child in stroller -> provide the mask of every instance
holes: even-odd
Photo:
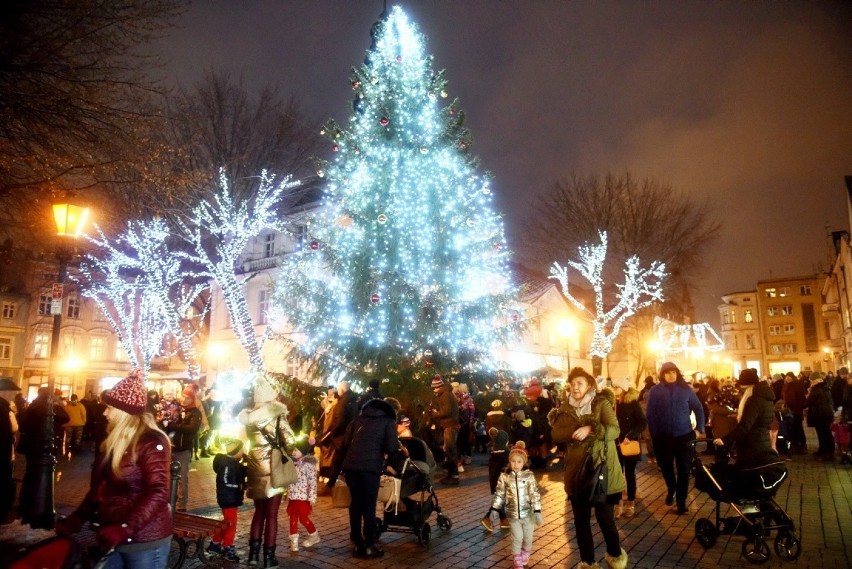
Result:
[[[764,563],[769,559],[770,551],[766,540],[773,530],[777,532],[774,542],[774,548],[777,555],[784,560],[796,560],[801,552],[801,545],[792,520],[774,498],[788,474],[785,462],[773,453],[757,465],[741,468],[728,464],[729,456],[726,447],[716,447],[714,464],[705,465],[698,453],[693,453],[692,471],[696,489],[709,495],[715,502],[715,522],[707,518],[697,520],[695,528],[697,541],[706,549],[713,547],[720,535],[743,535],[747,537],[742,547],[742,555],[751,563]],[[721,507],[724,502],[737,514],[722,518]],[[691,445],[712,442],[705,440],[696,440]]]
[[[437,513],[437,526],[443,530],[449,530],[452,526],[451,520],[442,513],[437,497],[432,486],[432,479],[437,468],[436,461],[426,442],[421,439],[412,437],[400,437],[399,441],[405,450],[389,458],[388,473],[398,480],[399,490],[389,501],[382,503],[384,507],[384,515],[382,519],[377,519],[378,534],[388,531],[416,534],[421,545],[428,545],[431,537],[431,527],[428,520],[433,512]]]

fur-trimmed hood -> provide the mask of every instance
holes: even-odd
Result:
[[[635,387],[630,387],[625,393],[623,400],[624,403],[629,403],[634,402],[639,400],[639,392]]]
[[[238,418],[243,425],[252,425],[263,424],[276,417],[282,415],[286,418],[288,411],[287,406],[278,401],[271,401],[264,403],[261,407],[245,412],[241,412]]]
[[[372,399],[363,405],[361,412],[362,414],[372,416],[379,416],[384,415],[396,420],[396,413],[392,405],[382,399]]]

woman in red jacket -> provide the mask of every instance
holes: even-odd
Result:
[[[172,536],[172,523],[169,496],[171,450],[168,438],[157,426],[152,415],[146,412],[146,394],[143,369],[135,369],[102,398],[107,407],[108,435],[94,464],[91,486],[82,503],[72,515],[57,522],[57,534],[66,535],[76,533],[84,523],[97,517],[100,527],[97,534],[98,544],[105,550],[116,548],[107,565],[110,569],[158,569],[166,567]]]

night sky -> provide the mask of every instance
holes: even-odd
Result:
[[[514,1],[406,1],[399,3],[426,36],[436,70],[446,69],[450,96],[460,98],[484,170],[492,171],[498,207],[505,213],[510,244],[516,237],[525,204],[564,176],[630,172],[635,177],[654,177],[701,201],[707,200],[724,228],[709,258],[702,289],[694,295],[698,319],[719,327],[717,307],[724,293],[752,289],[758,279],[808,274],[829,268],[828,231],[848,229],[844,175],[852,175],[852,3],[677,1],[653,2]],[[229,72],[252,86],[278,85],[285,95],[294,95],[318,128],[330,116],[347,125],[351,109],[350,67],[362,65],[371,26],[382,10],[382,1],[255,1],[199,0],[179,19],[179,26],[158,47],[167,61],[166,72],[171,80],[191,84],[207,69]]]

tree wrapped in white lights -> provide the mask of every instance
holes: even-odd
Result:
[[[229,315],[235,335],[246,352],[252,372],[261,373],[264,368],[261,351],[267,335],[256,336],[242,281],[236,271],[238,259],[251,239],[265,230],[285,231],[286,227],[279,214],[281,199],[285,192],[299,184],[287,177],[277,183],[265,170],[260,177],[260,185],[255,195],[250,199],[235,201],[229,188],[229,183],[223,172],[220,173],[220,189],[211,200],[204,200],[192,210],[191,218],[186,222],[178,221],[178,236],[188,244],[187,250],[176,253],[194,266],[196,276],[213,280],[221,289],[225,306]]]
[[[146,300],[150,305],[146,309],[158,310],[175,342],[182,360],[186,363],[190,380],[195,381],[199,379],[201,370],[193,339],[197,329],[189,319],[202,320],[205,313],[193,315],[193,308],[198,305],[200,296],[208,286],[183,269],[181,259],[170,250],[169,243],[171,232],[164,220],[157,219],[150,221],[132,221],[128,223],[128,228],[111,243],[99,229],[99,238],[89,238],[106,253],[100,258],[91,257],[91,261],[105,273],[133,275],[135,288],[144,288]]]
[[[513,323],[506,310],[513,298],[507,262],[509,257],[500,216],[493,211],[489,176],[478,173],[476,160],[470,153],[471,139],[457,102],[444,103],[446,82],[442,73],[432,72],[432,58],[424,53],[424,37],[398,6],[375,22],[364,65],[352,70],[351,85],[354,92],[354,111],[346,128],[330,120],[321,132],[328,137],[335,159],[320,165],[319,175],[327,177],[325,204],[308,228],[308,240],[281,273],[276,300],[277,307],[298,333],[300,353],[336,368],[384,374],[385,362],[401,358],[411,362],[437,362],[436,367],[463,367],[466,363],[485,362],[506,339]]]
[[[578,248],[579,261],[568,261],[566,268],[554,262],[550,271],[550,278],[558,280],[563,292],[570,302],[580,310],[589,314],[593,323],[593,336],[589,352],[593,357],[604,358],[612,349],[612,342],[617,337],[624,322],[639,310],[657,301],[663,301],[662,283],[666,276],[665,264],[655,261],[647,268],[641,268],[638,256],[631,256],[626,260],[624,271],[625,279],[623,284],[617,284],[616,302],[609,308],[605,308],[603,271],[607,252],[607,233],[599,230],[600,244],[594,245],[586,244]],[[594,312],[569,293],[568,267],[573,268],[592,285],[595,299]]]

